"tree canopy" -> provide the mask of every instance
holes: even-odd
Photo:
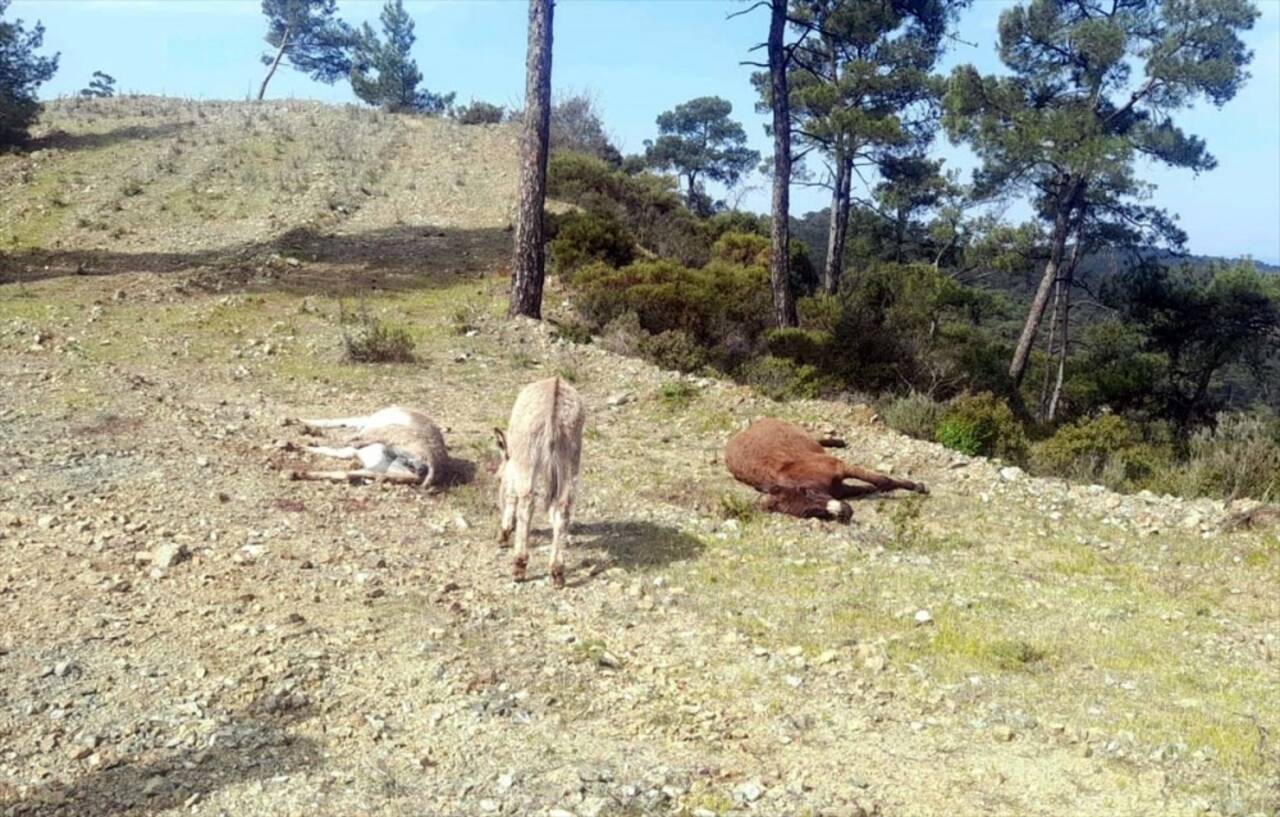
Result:
[[[40,111],[35,92],[39,85],[51,79],[57,70],[59,55],[43,56],[36,53],[43,45],[44,27],[38,22],[28,30],[21,19],[6,20],[5,16],[11,0],[0,0],[0,148],[21,144],[26,138],[29,129]]]
[[[318,81],[331,84],[347,76],[352,66],[350,55],[355,33],[351,26],[336,17],[336,0],[262,0],[262,12],[267,17],[268,28],[265,40],[275,53],[262,54],[261,61],[270,68],[260,88],[258,98],[263,99],[268,84],[281,61],[287,61],[290,66]]]
[[[453,101],[455,94],[436,94],[419,87],[423,77],[410,52],[416,39],[414,22],[405,9],[402,0],[387,0],[380,15],[384,37],[380,38],[366,22],[356,36],[350,77],[353,91],[362,101],[395,112],[411,111],[432,114],[443,113]]]
[[[760,154],[746,146],[747,138],[742,125],[730,118],[733,104],[719,97],[698,97],[659,115],[657,119],[659,135],[656,140],[646,142],[646,159],[651,167],[674,171],[685,180],[687,198],[694,209],[705,211],[710,207],[701,180],[708,179],[732,186],[760,160]]]
[[[1030,0],[1001,14],[999,26],[999,55],[1012,74],[983,77],[972,65],[955,68],[947,88],[945,126],[952,138],[970,145],[983,163],[975,175],[976,191],[982,196],[1027,191],[1042,218],[1053,223],[1050,260],[1009,370],[1015,383],[1021,379],[1049,292],[1058,276],[1067,240],[1092,220],[1092,232],[1111,244],[1166,243],[1180,245],[1185,237],[1163,210],[1140,203],[1150,189],[1134,172],[1138,156],[1198,173],[1216,166],[1202,139],[1180,130],[1171,115],[1202,97],[1219,106],[1231,99],[1247,76],[1245,69],[1252,56],[1238,35],[1252,26],[1259,12],[1250,0],[1074,0]]]

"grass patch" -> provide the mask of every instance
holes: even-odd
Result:
[[[658,391],[658,400],[663,407],[671,411],[682,411],[690,406],[697,396],[698,390],[692,385],[679,381],[673,381],[663,384]]]

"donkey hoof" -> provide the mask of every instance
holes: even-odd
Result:
[[[563,565],[556,565],[551,568],[550,574],[553,585],[557,588],[565,588],[565,570]]]
[[[930,492],[927,486],[923,483],[917,483],[915,487],[915,491],[920,494],[924,495],[928,495]]]
[[[526,580],[527,560],[527,556],[517,556],[513,562],[513,577],[516,582],[522,582]]]
[[[506,548],[510,546],[510,541],[511,531],[500,531],[497,541],[498,546],[501,548]]]
[[[848,523],[852,517],[852,508],[847,502],[831,499],[827,504],[827,511],[835,520],[841,523]]]

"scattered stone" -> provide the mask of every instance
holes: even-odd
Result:
[[[151,562],[157,569],[167,570],[189,558],[191,554],[185,545],[174,543],[164,543],[157,547],[151,554]]]
[[[915,613],[914,618],[915,623],[920,626],[927,625],[933,622],[933,618],[930,611],[926,609],[920,609]]]
[[[755,802],[763,796],[764,792],[764,788],[761,782],[757,779],[752,779],[738,785],[734,790],[736,797],[744,802],[751,803]]]
[[[609,396],[606,404],[610,407],[618,407],[626,404],[634,400],[633,395],[627,392],[619,392]]]
[[[1015,466],[1007,466],[1000,469],[999,476],[1002,481],[1009,482],[1013,482],[1019,480],[1025,476],[1025,473],[1022,469]]]

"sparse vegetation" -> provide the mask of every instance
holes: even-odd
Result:
[[[355,313],[346,312],[344,307],[340,313],[340,321],[343,326],[342,335],[346,361],[356,363],[405,363],[414,361],[415,343],[407,328],[370,316],[363,303]]]

